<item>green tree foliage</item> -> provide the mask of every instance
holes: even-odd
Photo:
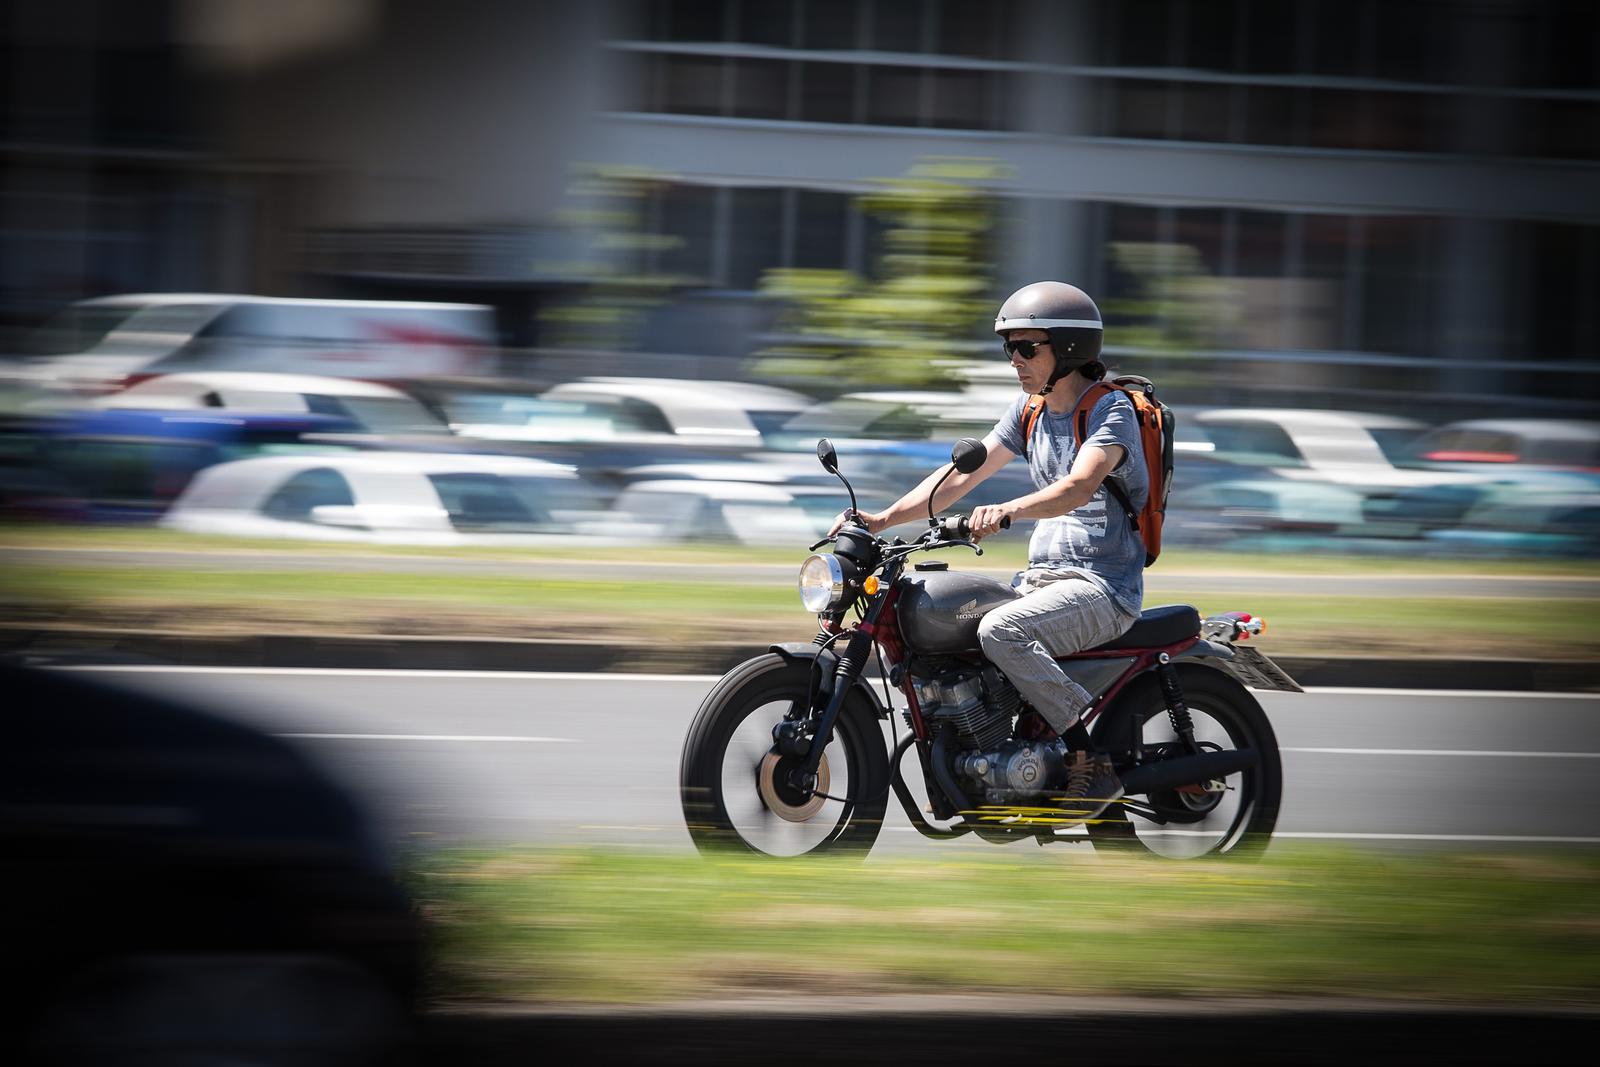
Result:
[[[769,341],[754,357],[756,376],[786,382],[814,393],[835,393],[854,388],[900,386],[931,387],[947,384],[941,363],[967,354],[992,312],[992,268],[988,257],[997,215],[993,185],[1008,176],[1003,165],[994,160],[938,157],[922,160],[903,177],[881,180],[875,190],[856,198],[855,209],[884,225],[882,249],[868,278],[846,270],[779,269],[766,272],[759,290],[764,297],[783,302],[785,308]]]
[[[649,271],[650,254],[676,247],[681,239],[651,233],[646,218],[651,197],[671,179],[665,175],[638,168],[590,165],[580,168],[569,194],[576,206],[563,213],[562,221],[591,237],[585,255],[579,262],[542,265],[546,273],[552,270],[586,282],[579,297],[543,310],[541,319],[549,346],[621,351],[635,347],[643,320],[652,309],[664,303],[678,286],[705,281]]]
[[[1213,350],[1234,341],[1238,325],[1238,297],[1227,281],[1211,274],[1198,250],[1189,245],[1151,242],[1114,242],[1109,245],[1110,259],[1119,270],[1133,279],[1137,294],[1102,302],[1102,309],[1119,345],[1150,350],[1178,352]]]

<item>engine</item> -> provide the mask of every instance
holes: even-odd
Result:
[[[1013,736],[1013,723],[1022,708],[1020,694],[995,666],[979,669],[964,665],[932,676],[912,678],[923,717],[935,731],[950,731],[949,750],[953,752],[953,773],[970,789],[969,796],[998,804],[1030,797],[1059,786],[1065,779],[1065,745],[1058,739],[1021,739]]]

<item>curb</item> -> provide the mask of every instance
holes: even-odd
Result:
[[[543,1061],[664,1065],[736,1064],[877,1065],[898,1060],[929,1063],[1033,1062],[1056,1063],[1389,1065],[1558,1062],[1558,1050],[1589,1047],[1600,1034],[1600,1016],[1588,1012],[1383,1004],[1155,1001],[1119,1006],[1065,1002],[1059,997],[998,1000],[986,1006],[983,998],[933,998],[922,1007],[830,1007],[837,998],[796,996],[788,1005],[730,1005],[706,1009],[433,1011],[421,1021],[429,1062],[492,1067],[526,1064],[533,1049]]]
[[[756,642],[700,642],[682,645],[598,641],[371,635],[250,634],[224,635],[75,628],[0,626],[0,653],[39,663],[137,663],[222,667],[445,670],[616,673],[721,674],[767,647]],[[1273,655],[1274,661],[1305,687],[1335,687],[1585,692],[1600,691],[1600,664],[1582,661],[1475,660]]]

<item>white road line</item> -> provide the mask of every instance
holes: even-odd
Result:
[[[691,682],[705,684],[720,680],[720,675],[497,671],[471,670],[438,670],[240,667],[96,664],[59,666],[50,669],[66,671],[120,673],[249,675],[277,676],[430,678],[461,680],[476,679],[631,682]]]
[[[1545,698],[1567,698],[1580,697],[1600,700],[1600,693],[1580,691],[1534,691],[1465,689],[1461,690],[1389,688],[1330,687],[1305,687],[1306,694],[1444,697],[1467,695],[1480,697],[1540,699]]]
[[[66,671],[119,673],[150,673],[333,677],[370,677],[466,679],[503,679],[567,681],[715,683],[723,676],[704,674],[671,674],[458,670],[185,666],[153,664],[60,665],[51,669]],[[1526,698],[1531,699],[1600,699],[1600,693],[1577,691],[1450,690],[1430,689],[1332,687],[1307,687],[1306,694],[1393,696]]]
[[[578,739],[557,737],[505,735],[432,735],[350,733],[278,733],[273,736],[295,739],[326,740],[418,741],[425,742],[517,743],[581,743]]]
[[[1600,758],[1600,752],[1540,751],[1448,750],[1396,749],[1343,748],[1322,747],[1281,747],[1280,752],[1353,755],[1396,756],[1494,757],[1539,758]]]
[[[1600,837],[1566,836],[1444,834],[1314,832],[1274,832],[1273,838],[1306,839],[1379,840],[1414,841],[1511,842],[1566,844],[1600,844]]]
[[[1271,836],[1277,839],[1337,840],[1378,840],[1411,841],[1582,844],[1600,844],[1600,837],[1515,835],[1422,834],[1343,832],[1291,832],[1277,831]],[[1215,836],[1206,831],[1140,829],[1140,836],[1198,837]],[[888,832],[907,833],[919,833],[913,826],[892,826],[883,828]],[[1064,838],[1080,838],[1087,840],[1087,832],[1081,829],[1058,835]]]

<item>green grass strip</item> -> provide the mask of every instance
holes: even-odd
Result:
[[[118,528],[39,525],[0,525],[0,555],[7,547],[94,550],[158,550],[205,554],[249,554],[509,560],[635,560],[672,563],[789,563],[797,567],[806,554],[806,546],[756,546],[717,544],[622,547],[575,544],[452,547],[382,546],[333,542],[259,539],[193,535],[154,527]],[[1169,548],[1147,575],[1153,579],[1165,574],[1358,575],[1384,574],[1600,577],[1600,561],[1576,559],[1460,559],[1400,556],[1343,555],[1311,552],[1290,553],[1193,551]],[[956,566],[959,558],[990,567],[1018,569],[1026,563],[1027,546],[1023,538],[1002,536],[986,542],[982,561],[959,550],[943,554]],[[914,536],[920,529],[913,524],[892,531],[906,537]]]
[[[191,570],[113,566],[29,567],[0,559],[0,606],[35,617],[49,611],[110,626],[133,619],[153,628],[205,628],[224,618],[237,627],[299,625],[320,632],[400,632],[443,635],[480,634],[581,636],[585,632],[658,634],[665,628],[729,637],[729,623],[766,641],[808,637],[814,627],[789,582],[742,583],[636,577],[624,580],[585,576],[578,566],[570,579],[419,573],[234,570],[203,556]],[[1600,652],[1600,600],[1485,597],[1402,598],[1381,602],[1364,597],[1207,593],[1185,599],[1205,613],[1244,609],[1268,618],[1265,651],[1393,655],[1481,655],[1554,659],[1583,658]],[[1162,603],[1159,583],[1152,582],[1149,603]]]
[[[930,861],[776,861],[598,850],[439,852],[423,857],[412,881],[436,934],[437,997],[547,1002],[646,1002],[770,993],[1002,993],[1022,995],[1350,996],[1419,1001],[1592,1005],[1600,991],[1600,858],[1592,853],[1398,854],[1278,845],[1257,865],[1093,856],[1080,846],[1058,846],[1023,863],[995,857]]]

